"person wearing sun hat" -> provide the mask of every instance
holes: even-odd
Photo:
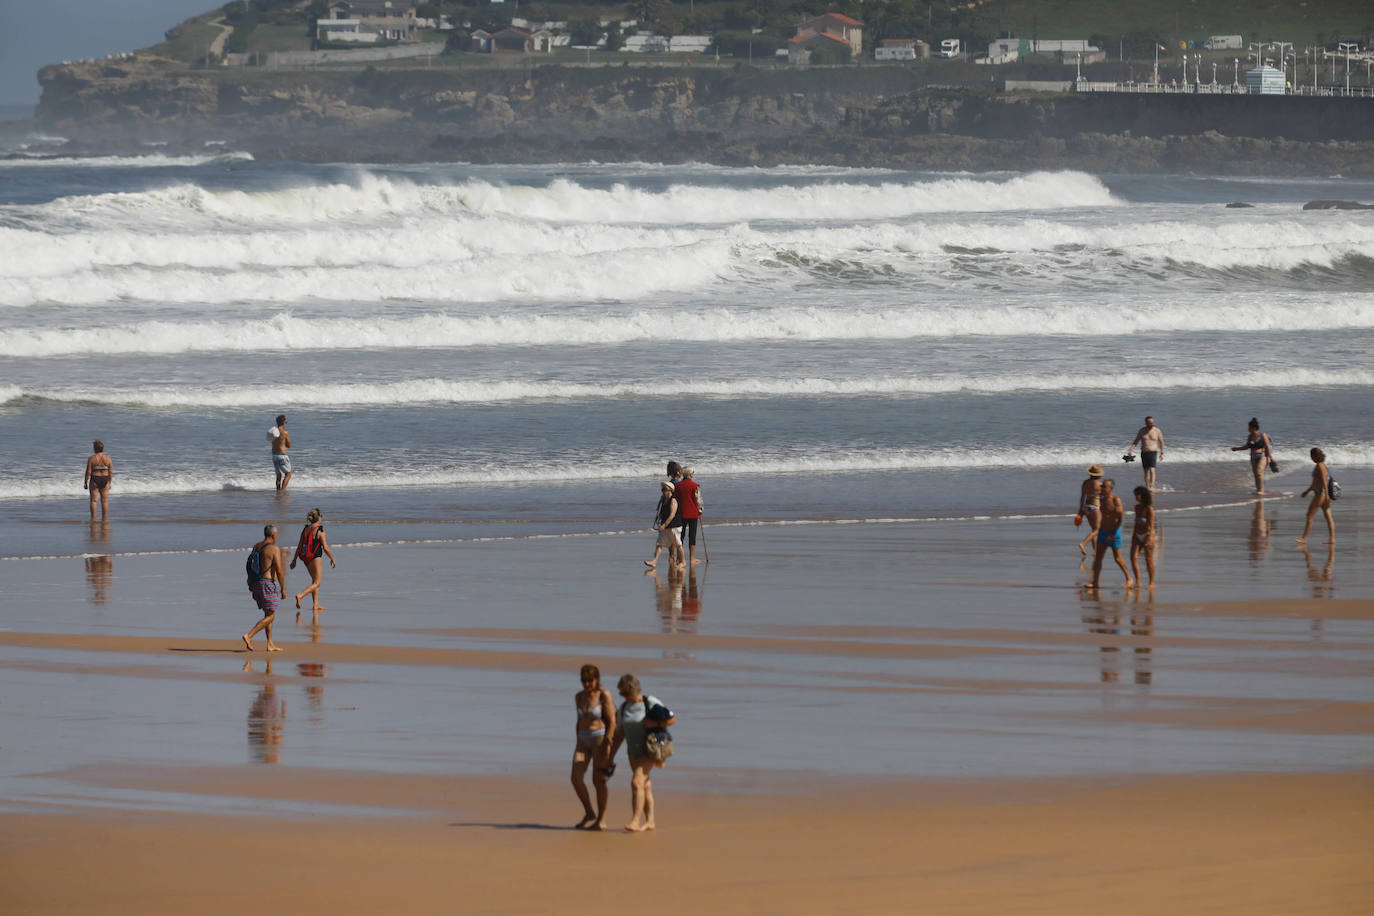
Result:
[[[1086,468],[1088,477],[1081,485],[1078,512],[1075,520],[1078,525],[1084,518],[1088,521],[1090,529],[1085,537],[1078,543],[1082,556],[1087,557],[1086,546],[1096,538],[1101,522],[1101,482],[1104,472],[1099,464],[1094,463]]]

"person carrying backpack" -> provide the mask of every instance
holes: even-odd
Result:
[[[248,632],[241,637],[247,651],[255,651],[250,639],[261,630],[266,630],[267,652],[282,651],[272,640],[272,627],[279,602],[284,590],[284,566],[279,549],[276,545],[278,530],[277,526],[269,524],[264,527],[264,539],[254,545],[246,561],[247,585],[262,615],[262,619]]]
[[[305,524],[289,568],[294,569],[298,561],[304,561],[312,578],[311,585],[294,596],[297,610],[296,621],[300,620],[301,600],[307,595],[312,596],[312,623],[318,623],[318,614],[326,608],[319,602],[318,595],[322,580],[323,557],[327,556],[332,568],[336,568],[335,559],[328,545],[322,522],[322,511],[318,508],[312,508],[307,514]]]

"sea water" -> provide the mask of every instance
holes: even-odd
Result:
[[[8,158],[0,171],[0,555],[77,555],[93,550],[83,528],[48,523],[85,518],[82,467],[96,437],[115,460],[115,535],[102,552],[224,548],[250,545],[264,521],[296,522],[314,505],[360,540],[542,536],[646,527],[668,458],[695,466],[712,525],[794,520],[969,518],[1072,513],[1085,466],[1098,461],[1128,487],[1140,482],[1139,465],[1120,460],[1147,413],[1165,430],[1161,507],[1243,499],[1252,485],[1241,443],[1252,415],[1273,438],[1288,491],[1306,486],[1309,446],[1323,447],[1338,478],[1374,465],[1374,211],[1303,211],[1311,198],[1374,199],[1373,182],[1037,173],[935,173],[819,167],[761,169],[633,164],[359,166],[262,163],[243,153],[105,159]],[[295,470],[287,503],[276,501],[265,431],[286,414]]]

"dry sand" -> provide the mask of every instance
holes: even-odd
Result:
[[[282,786],[275,770],[256,777],[284,792],[428,805],[431,811],[389,819],[262,819],[110,813],[0,816],[0,881],[7,913],[183,914],[188,913],[588,913],[649,907],[664,913],[1187,913],[1346,914],[1369,912],[1374,890],[1368,859],[1374,834],[1374,781],[1369,774],[1170,777],[1111,784],[1063,780],[944,786],[900,782],[794,786],[787,795],[691,795],[674,790],[671,766],[657,777],[661,827],[654,835],[588,834],[567,829],[571,797],[546,783],[452,778],[421,780],[297,773]],[[613,799],[620,814],[625,790],[623,775]]]

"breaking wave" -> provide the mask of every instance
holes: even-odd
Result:
[[[331,409],[364,406],[487,403],[519,401],[694,398],[808,398],[921,396],[962,393],[975,394],[1143,389],[1153,390],[1292,389],[1374,385],[1374,371],[1336,371],[1293,369],[1215,373],[1124,372],[1107,375],[1082,374],[969,376],[913,376],[844,379],[822,378],[746,378],[726,381],[682,380],[642,383],[576,383],[552,381],[458,381],[433,378],[381,383],[239,386],[208,388],[190,386],[120,389],[108,387],[37,389],[0,385],[0,407],[52,404],[144,407],[157,409],[258,407],[263,404]]]
[[[693,312],[693,320],[673,326],[673,338],[680,342],[799,341],[973,337],[1115,336],[1180,331],[1338,330],[1374,328],[1374,298],[1326,296],[1323,301],[1262,304],[1238,299],[1201,307],[1191,303],[1085,302],[1043,307],[991,304],[913,306],[905,309],[869,310],[784,307],[755,309],[701,308]],[[663,340],[666,313],[639,309],[621,314],[585,314],[570,308],[562,313],[535,314],[517,313],[469,317],[439,314],[404,317],[348,318],[301,318],[286,314],[241,321],[141,321],[102,327],[41,327],[0,329],[0,357],[44,357],[90,354],[158,354],[359,349],[460,348],[480,346],[562,346],[611,345]]]

